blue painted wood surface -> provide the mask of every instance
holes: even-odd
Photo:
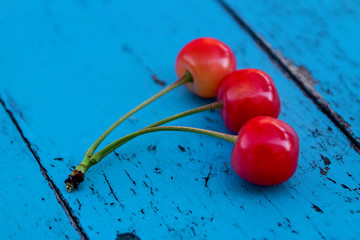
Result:
[[[1,105],[0,112],[0,153],[2,164],[0,171],[0,181],[2,185],[0,193],[0,239],[74,239],[78,236],[76,232],[69,222],[68,218],[62,208],[59,204],[48,184],[41,173],[39,166],[33,156],[28,150],[19,133],[6,112]]]
[[[345,121],[349,128],[360,143],[360,43],[360,4],[358,0],[342,1],[335,1],[313,0],[293,2],[294,1],[268,1],[264,0],[256,1],[243,1],[225,0],[229,5],[259,34],[277,50],[296,65],[303,71],[310,71],[309,83]]]
[[[7,36],[0,39],[0,44],[3,48],[0,57],[0,97],[17,122],[50,177],[59,188],[74,217],[68,219],[77,221],[79,236],[84,239],[120,239],[122,233],[134,232],[140,239],[258,239],[357,238],[360,234],[358,227],[360,206],[359,199],[360,156],[350,145],[347,139],[333,124],[264,53],[251,38],[216,1],[159,1],[155,2],[141,1],[141,9],[138,2],[103,1],[93,2],[83,0],[71,2],[23,2],[9,1],[1,3],[0,29]],[[301,140],[301,152],[298,171],[290,181],[278,186],[265,188],[252,185],[238,178],[228,166],[232,145],[210,137],[186,133],[156,133],[135,139],[91,169],[77,192],[66,193],[63,182],[73,167],[80,162],[87,148],[116,119],[142,101],[162,89],[153,79],[153,74],[168,84],[175,80],[174,60],[181,47],[189,41],[200,36],[216,37],[229,44],[235,50],[239,68],[254,67],[268,72],[274,79],[282,101],[282,112],[280,117],[296,129]],[[163,117],[210,102],[193,96],[184,87],[180,87],[134,116],[111,135],[106,143]],[[213,111],[179,120],[175,123],[227,132],[217,111]],[[49,192],[49,186],[42,186],[42,191]],[[62,236],[60,229],[53,237]],[[69,238],[79,238],[69,233]],[[7,156],[3,149],[0,156]],[[13,127],[10,122],[3,126]],[[29,156],[27,151],[20,155]],[[21,219],[14,216],[14,221]],[[14,184],[14,188],[22,188]]]

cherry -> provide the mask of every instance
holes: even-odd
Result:
[[[238,132],[242,125],[248,120],[257,116],[269,116],[277,118],[279,116],[281,105],[279,95],[272,79],[268,74],[263,71],[256,69],[242,69],[234,72],[226,76],[221,83],[218,92],[218,101],[222,101],[224,107],[220,110],[224,123],[228,129],[234,132]]]
[[[294,129],[286,123],[278,119],[266,116],[259,116],[246,122],[239,132],[237,141],[234,146],[231,156],[231,165],[235,173],[244,179],[252,183],[260,185],[272,185],[279,184],[289,179],[295,172],[297,167],[299,152],[299,139]]]
[[[105,157],[116,149],[132,139],[143,134],[159,131],[187,131],[217,137],[235,144],[231,157],[231,164],[234,170],[239,176],[252,183],[263,185],[273,185],[285,181],[293,175],[296,169],[299,152],[299,141],[295,131],[290,126],[274,117],[278,117],[280,112],[280,99],[271,76],[260,70],[254,69],[245,69],[236,71],[236,60],[233,52],[225,43],[213,38],[206,37],[194,40],[186,45],[179,53],[176,60],[176,71],[179,79],[125,114],[104,132],[93,144],[86,153],[83,160],[69,176],[65,182],[68,193],[81,182],[89,168],[98,163]],[[205,98],[218,97],[218,101],[207,105],[177,114],[154,123],[140,130],[127,135],[113,142],[96,153],[95,151],[99,145],[115,128],[129,117],[158,98],[182,84],[186,85],[190,90],[199,96]],[[237,132],[241,128],[238,135],[231,135],[207,130],[188,127],[174,126],[158,127],[163,124],[185,116],[210,109],[220,109],[225,125],[231,130]]]
[[[236,70],[236,60],[235,55],[231,48],[224,43],[214,38],[206,37],[200,38],[191,41],[182,48],[177,57],[175,67],[177,75],[180,78],[184,76],[188,71],[192,77],[193,81],[185,84],[190,90],[199,96],[205,98],[211,98],[216,97],[220,82],[224,76]]]

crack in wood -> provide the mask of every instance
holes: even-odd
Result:
[[[313,77],[309,70],[308,70],[303,66],[296,66],[291,60],[286,58],[281,52],[275,49],[261,36],[252,29],[248,23],[242,18],[226,3],[222,0],[216,0],[224,9],[246,33],[248,33],[255,42],[279,68],[281,70],[289,76],[306,96],[312,100],[319,110],[323,113],[340,129],[350,142],[350,146],[360,155],[360,141],[354,134],[351,129],[351,126],[336,112],[331,108],[329,104],[315,88],[314,85],[318,82]]]
[[[208,188],[208,181],[209,181],[212,169],[212,165],[210,165],[210,169],[208,175],[206,177],[202,177],[205,181],[205,187]]]
[[[79,205],[78,210],[81,210],[81,207],[82,205],[78,199],[76,197],[76,201],[77,201]]]
[[[136,182],[132,179],[129,173],[125,170],[124,170],[126,174],[135,186],[136,186]]]
[[[105,174],[103,172],[103,175],[107,184],[108,184],[109,188],[111,193],[118,202],[120,202],[115,193],[113,190],[113,189],[108,180]]]
[[[133,232],[119,234],[118,232],[117,235],[117,236],[115,240],[140,240],[140,238],[139,237],[135,235],[135,231],[131,231]]]
[[[323,213],[323,210],[319,207],[316,205],[312,203],[312,208],[316,211],[320,213]]]
[[[327,166],[331,164],[331,161],[326,157],[321,154],[320,153],[321,158],[323,161],[325,166]]]
[[[6,105],[2,98],[0,96],[0,103],[9,116],[27,147],[34,157],[40,167],[40,170],[45,179],[48,183],[50,187],[53,191],[58,202],[60,204],[68,218],[71,224],[79,235],[80,235],[81,239],[88,240],[89,238],[81,225],[79,219],[75,215],[72,209],[67,201],[62,194],[60,190],[49,176],[44,166],[42,165],[41,160],[37,153],[37,151],[33,148],[33,144],[26,138],[21,128],[14,115],[11,111]]]
[[[166,82],[158,78],[157,75],[153,74],[152,77],[152,78],[156,84],[157,84],[163,87],[166,86]]]

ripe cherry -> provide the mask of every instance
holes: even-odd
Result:
[[[224,76],[236,70],[236,59],[234,53],[228,45],[216,39],[208,37],[204,37],[193,40],[182,48],[177,57],[175,67],[177,75],[180,78],[184,76],[188,71],[191,75],[194,81],[185,84],[189,89],[200,97],[209,98],[216,97],[220,82]]]
[[[299,139],[294,129],[286,123],[278,119],[266,116],[260,116],[247,121],[239,132],[237,141],[234,146],[231,157],[231,165],[236,174],[242,178],[252,183],[260,185],[273,185],[281,183],[289,179],[295,172],[297,167],[299,152]]]
[[[221,82],[218,93],[218,101],[222,100],[223,107],[220,111],[225,124],[228,129],[234,132],[238,132],[242,125],[248,120],[257,116],[269,116],[277,118],[279,116],[281,105],[279,95],[272,79],[268,74],[263,71],[256,69],[242,69],[234,72],[226,76]]]

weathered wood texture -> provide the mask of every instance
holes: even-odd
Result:
[[[68,218],[53,193],[41,172],[38,164],[27,148],[21,136],[5,110],[0,103],[0,157],[2,164],[0,171],[0,180],[1,184],[0,199],[0,239],[75,239],[77,235],[74,229],[70,224]]]
[[[116,239],[120,233],[133,232],[142,239],[254,239],[358,238],[359,234],[360,207],[359,198],[360,156],[351,148],[347,139],[334,125],[268,58],[253,40],[216,1],[140,1],[99,1],[95,3],[85,0],[70,2],[21,2],[22,7],[15,1],[1,2],[0,30],[6,33],[6,38],[1,38],[0,43],[3,48],[0,60],[1,99],[13,114],[49,176],[59,188],[71,208],[72,218],[77,217],[80,237],[94,239]],[[86,149],[117,118],[162,88],[152,79],[153,74],[167,83],[175,81],[174,62],[177,53],[186,42],[201,36],[213,36],[229,44],[236,53],[239,68],[253,67],[262,69],[274,77],[282,102],[281,118],[294,127],[300,136],[301,152],[298,171],[291,180],[279,186],[265,188],[252,185],[238,178],[230,169],[229,161],[232,145],[209,137],[186,133],[156,133],[138,138],[123,147],[90,170],[78,191],[66,194],[63,181],[74,166],[80,162]],[[111,135],[107,143],[128,132],[132,131],[171,114],[210,102],[196,97],[181,87],[137,114]],[[218,112],[214,111],[178,120],[176,124],[226,131]]]
[[[293,72],[295,76],[301,81],[322,110],[332,118],[334,122],[343,126],[346,133],[350,135],[356,145],[360,146],[360,26],[360,2],[355,0],[347,1],[336,1],[312,0],[295,2],[291,1],[244,1],[224,0],[228,5],[245,23],[251,29],[265,41],[271,45],[270,51]]]

